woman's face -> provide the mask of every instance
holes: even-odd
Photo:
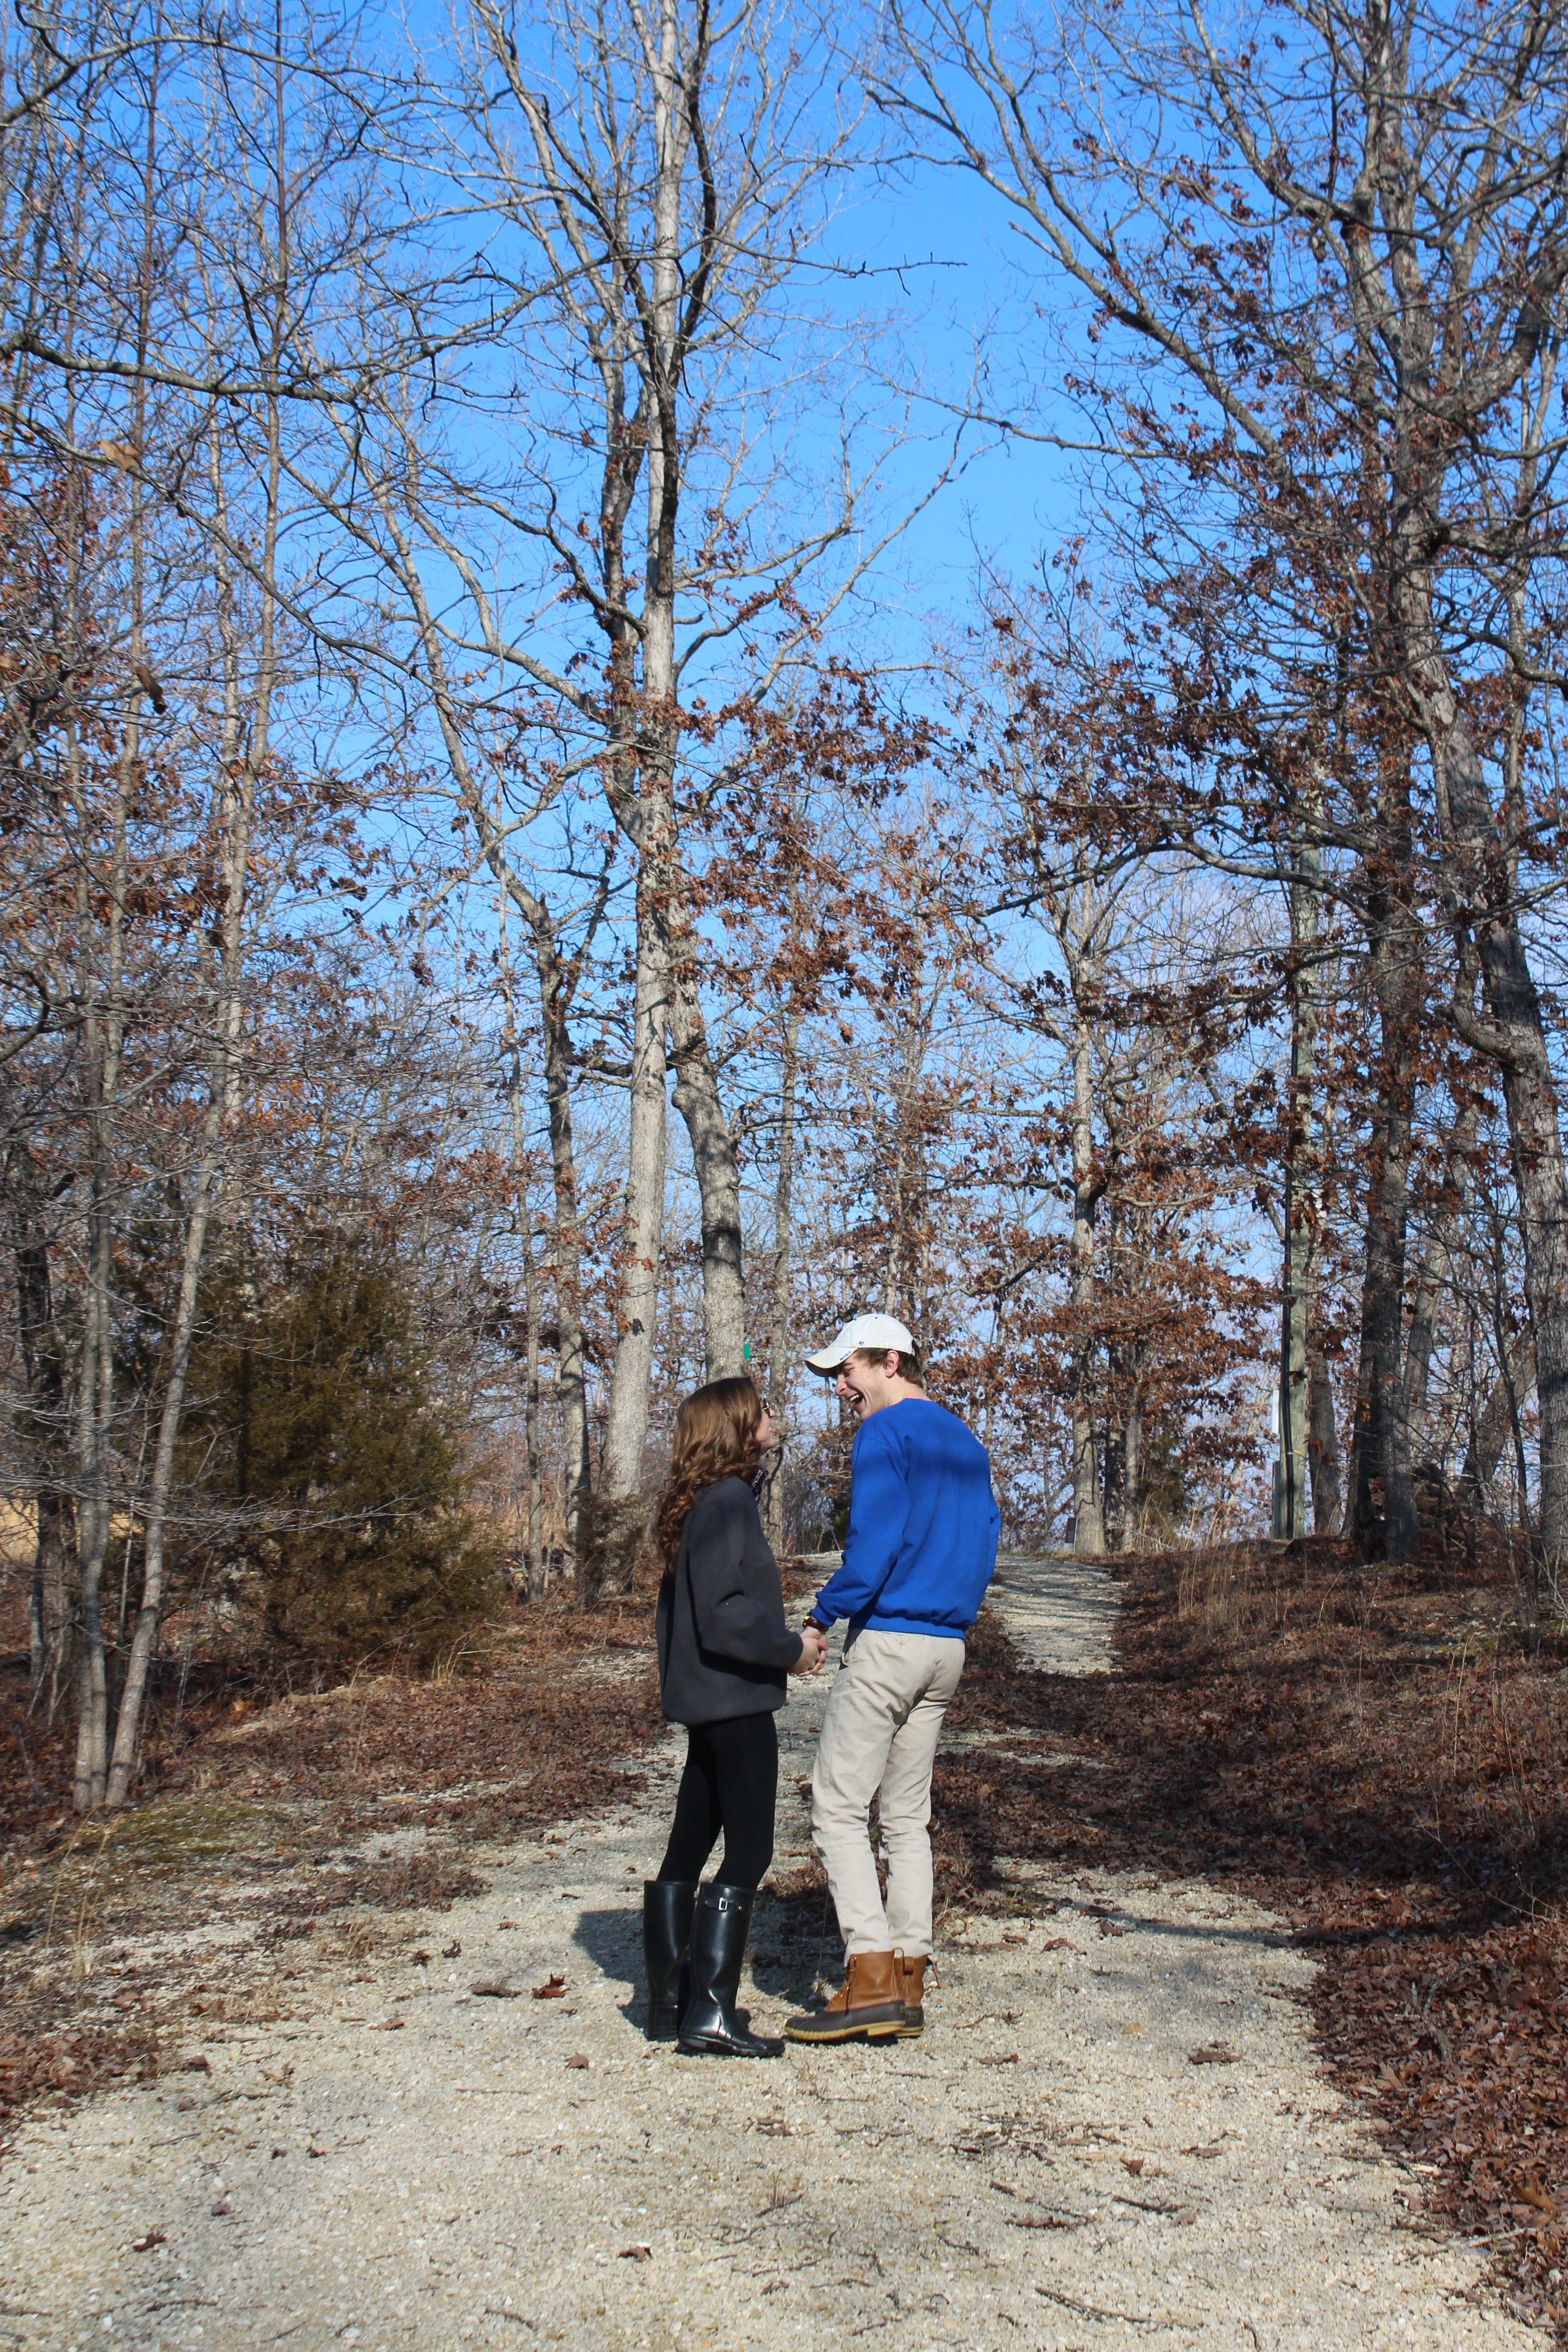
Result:
[[[772,1449],[774,1442],[773,1423],[771,1407],[764,1401],[757,1426],[755,1441],[759,1450],[764,1453]]]

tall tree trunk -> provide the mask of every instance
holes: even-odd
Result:
[[[1409,1480],[1401,1480],[1395,1448],[1400,1410],[1409,1169],[1412,1144],[1414,1074],[1417,1057],[1420,969],[1417,947],[1404,900],[1409,872],[1408,765],[1397,753],[1389,755],[1390,774],[1380,786],[1378,870],[1372,877],[1369,903],[1372,978],[1379,1030],[1375,1105],[1370,1142],[1352,1490],[1352,1533],[1363,1547],[1373,1544],[1381,1528],[1388,1558],[1406,1560],[1419,1552],[1419,1529]],[[1381,1519],[1373,1488],[1379,1481],[1384,1489]]]
[[[640,1492],[647,1427],[663,1228],[667,1125],[665,1028],[668,990],[661,924],[649,902],[654,891],[654,874],[644,865],[638,877],[636,989],[630,1100],[630,1130],[617,1308],[618,1328],[601,1467],[601,1487],[609,1501],[622,1504]]]
[[[1310,1412],[1308,1344],[1311,1303],[1311,1271],[1316,1251],[1316,1197],[1312,1178],[1315,1062],[1319,990],[1316,961],[1321,855],[1315,840],[1304,837],[1298,846],[1290,886],[1291,957],[1291,1051],[1287,1108],[1287,1147],[1283,1192],[1282,1324],[1279,1392],[1281,1486],[1279,1518],[1274,1532],[1289,1542],[1306,1535]]]
[[[24,1378],[24,1400],[16,1419],[34,1513],[35,1549],[28,1602],[30,1679],[36,1705],[46,1679],[57,1679],[69,1628],[68,1560],[73,1531],[69,1496],[48,1475],[49,1465],[58,1464],[68,1436],[65,1378],[59,1334],[55,1323],[49,1243],[37,1213],[31,1170],[14,1170],[11,1188],[16,1202],[14,1247],[19,1347]]]
[[[237,1062],[251,846],[257,783],[269,753],[270,718],[278,672],[277,604],[273,593],[282,472],[280,418],[275,400],[268,404],[265,520],[259,551],[262,593],[253,691],[245,692],[246,651],[227,556],[218,541],[217,612],[224,680],[224,720],[212,835],[222,910],[217,926],[218,965],[212,982],[207,1104],[184,1244],[179,1287],[165,1350],[165,1381],[145,1514],[142,1590],[127,1664],[106,1788],[107,1802],[116,1808],[128,1801],[135,1771],[145,1704],[164,1603],[168,1520],[207,1234],[224,1179],[226,1150],[237,1102]],[[223,456],[215,436],[208,442],[216,513],[227,525]]]
[[[1328,1366],[1320,1348],[1310,1349],[1308,1360],[1309,1417],[1309,1452],[1312,1494],[1314,1532],[1321,1536],[1336,1536],[1341,1532],[1342,1507],[1340,1452],[1332,1386]]]
[[[678,952],[672,952],[670,1046],[677,1075],[672,1098],[688,1131],[700,1200],[706,1375],[709,1381],[737,1376],[743,1371],[746,1325],[740,1174],[734,1140],[725,1116],[698,995],[698,970],[689,933],[678,936]]]
[[[1565,1168],[1559,1103],[1540,999],[1519,927],[1513,853],[1499,841],[1483,770],[1467,730],[1455,715],[1441,741],[1440,793],[1465,889],[1454,889],[1460,974],[1452,1013],[1460,1034],[1498,1066],[1507,1117],[1535,1361],[1539,1418],[1540,1540],[1549,1564],[1568,1559],[1568,1171]],[[1486,1015],[1478,1019],[1472,1008],[1479,974]],[[1450,695],[1433,698],[1440,711],[1453,710]]]
[[[104,1801],[108,1764],[108,1688],[101,1612],[101,1583],[111,1527],[115,1329],[112,1287],[114,1207],[118,1190],[115,1141],[123,1032],[124,939],[128,888],[127,810],[139,752],[136,701],[128,697],[111,813],[108,870],[99,881],[107,905],[105,970],[85,977],[83,1037],[90,1093],[87,1282],[78,1407],[79,1520],[80,1533],[76,1687],[78,1736],[71,1790],[74,1811],[93,1811]],[[93,957],[96,912],[86,887],[91,835],[83,795],[84,858],[78,899],[85,962]],[[79,780],[79,761],[74,746],[71,763]],[[140,616],[139,589],[133,593],[133,611]]]
[[[792,993],[784,1019],[780,1078],[780,1128],[775,1186],[769,1341],[768,1375],[777,1442],[770,1465],[764,1500],[765,1531],[775,1552],[783,1549],[785,1538],[784,1475],[791,1436],[789,1415],[790,1391],[789,1313],[793,1245],[792,1202],[800,1019],[798,997]]]
[[[1091,1046],[1087,1024],[1079,1014],[1075,1026],[1072,1049],[1073,1098],[1071,1127],[1073,1206],[1070,1256],[1070,1294],[1074,1325],[1071,1405],[1074,1552],[1080,1557],[1102,1557],[1105,1550],[1104,1512],[1094,1422],[1093,1367],[1096,1344],[1093,1325],[1097,1298],[1095,1265],[1095,1218],[1100,1190],[1094,1169]]]
[[[542,1501],[540,1427],[540,1356],[541,1325],[538,1274],[535,1261],[521,1108],[522,1077],[521,1047],[516,1026],[510,959],[503,922],[500,977],[507,1023],[506,1042],[510,1061],[507,1091],[511,1147],[514,1213],[522,1253],[524,1308],[524,1377],[523,1398],[525,1485],[524,1528],[524,1589],[529,1601],[540,1599],[544,1584],[542,1548]]]
[[[921,1347],[928,1344],[929,1314],[921,1276],[922,1239],[925,1223],[921,1097],[930,1029],[921,998],[925,973],[925,930],[917,921],[910,943],[913,987],[900,1042],[894,1092],[894,1131],[890,1185],[885,1215],[887,1245],[883,1310],[904,1320]]]
[[[108,1692],[101,1616],[101,1582],[110,1528],[110,1455],[114,1384],[114,1324],[111,1289],[113,1181],[110,1164],[117,1089],[120,1024],[118,957],[111,951],[108,1007],[86,1024],[89,1063],[93,1069],[88,1259],[89,1277],[80,1375],[81,1542],[77,1622],[77,1747],[73,1772],[72,1808],[81,1813],[100,1806],[106,1789],[108,1749]],[[113,863],[119,887],[110,902],[111,930],[123,926],[124,864],[119,856]]]
[[[580,1514],[590,1483],[588,1423],[582,1305],[581,1234],[575,1177],[575,1153],[571,1097],[572,1046],[569,1020],[572,988],[563,965],[548,908],[540,899],[533,934],[540,997],[552,1185],[552,1247],[557,1319],[557,1388],[561,1403],[564,1509],[568,1547],[576,1551]]]
[[[1430,550],[1439,543],[1435,487],[1424,483],[1402,526],[1401,611],[1409,677],[1431,754],[1443,856],[1437,877],[1456,948],[1458,975],[1448,1012],[1458,1034],[1498,1066],[1507,1118],[1535,1358],[1539,1414],[1540,1540],[1547,1563],[1568,1559],[1568,1187],[1558,1095],[1541,1001],[1519,925],[1518,860],[1525,825],[1521,765],[1527,707],[1521,592],[1511,586],[1508,602],[1510,652],[1515,660],[1515,694],[1506,738],[1501,819],[1493,808],[1486,771],[1457,699],[1435,622]],[[1533,498],[1533,463],[1521,475],[1520,496]],[[1474,1007],[1478,978],[1486,1012]]]
[[[644,50],[652,87],[655,170],[649,318],[641,361],[654,411],[647,448],[647,554],[641,641],[640,784],[634,838],[653,889],[647,895],[663,928],[668,1036],[677,1081],[673,1098],[689,1133],[700,1210],[706,1372],[709,1380],[737,1376],[744,1368],[745,1317],[740,1178],[735,1145],[723,1108],[700,1006],[700,945],[690,919],[689,885],[679,855],[674,782],[680,725],[676,635],[677,528],[685,454],[679,413],[687,285],[681,261],[684,181],[700,110],[710,35],[705,10],[700,11],[691,49],[682,64],[678,0],[660,0],[657,41]]]
[[[1135,1549],[1142,1537],[1142,1514],[1144,1484],[1142,1412],[1140,1384],[1135,1380],[1127,1412],[1123,1441],[1125,1491],[1122,1550]]]
[[[526,1488],[525,1588],[529,1600],[539,1599],[544,1590],[540,1379],[541,1313],[522,1119],[522,1069],[508,937],[503,916],[499,978],[506,1013],[506,1042],[510,1057],[508,1091],[515,1217],[523,1255],[525,1330],[524,1435]],[[583,1377],[581,1327],[575,1316],[579,1264],[576,1249],[574,1164],[563,1045],[570,1052],[559,963],[552,928],[545,917],[539,960],[542,995],[554,1015],[553,1052],[564,1098],[551,1107],[552,1163],[558,1223],[563,1181],[571,1211],[571,1265],[564,1280],[557,1268],[558,1320],[562,1327],[570,1322],[574,1379],[570,1392],[563,1391],[563,1499],[569,1542],[575,1550],[579,1513],[586,1486],[586,1427]],[[565,1360],[568,1344],[564,1328],[557,1328],[558,1367]],[[550,1066],[552,1042],[546,1032],[546,1063]],[[561,1304],[569,1292],[572,1307]]]
[[[524,1432],[526,1496],[525,1587],[530,1601],[541,1599],[546,1583],[542,1550],[542,1499],[540,1416],[540,1327],[539,1287],[531,1234],[525,1222],[522,1235],[524,1253],[525,1332]]]
[[[90,1505],[80,1562],[79,1734],[73,1780],[73,1805],[78,1811],[94,1809],[104,1801],[109,1778],[109,1706],[101,1616],[101,1581],[110,1529],[110,1453],[111,1443],[113,1384],[112,1249],[113,1130],[123,1034],[123,983],[128,884],[128,810],[141,782],[140,709],[145,657],[144,622],[146,492],[135,473],[130,489],[128,668],[115,784],[108,899],[108,973],[100,1050],[96,1061],[92,1152],[91,1328],[97,1386],[91,1435]],[[155,42],[149,53],[143,134],[142,249],[138,279],[135,364],[130,406],[132,446],[140,452],[146,444],[147,385],[144,373],[150,342],[153,271],[156,258],[155,162],[161,131],[160,101],[161,50]],[[84,1348],[82,1380],[89,1383],[89,1353]]]
[[[1445,1302],[1449,1297],[1458,1222],[1468,1198],[1477,1126],[1476,1108],[1468,1103],[1451,1138],[1447,1184],[1417,1274],[1401,1383],[1395,1444],[1399,1475],[1413,1486],[1417,1444],[1425,1431],[1429,1402],[1431,1364]]]
[[[163,1603],[168,1515],[206,1235],[220,1175],[221,1102],[208,1117],[205,1149],[186,1226],[179,1289],[169,1339],[168,1363],[145,1519],[142,1593],[132,1641],[104,1794],[110,1807],[121,1807],[129,1797],[138,1753],[142,1715]]]

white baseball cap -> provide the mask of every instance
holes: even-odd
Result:
[[[887,1314],[872,1312],[856,1317],[843,1327],[831,1346],[804,1360],[812,1370],[824,1374],[836,1372],[856,1350],[915,1352],[915,1340],[904,1323]]]

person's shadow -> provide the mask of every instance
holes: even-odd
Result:
[[[574,1940],[612,1981],[620,1980],[629,1996],[619,2003],[623,2017],[641,2032],[647,2019],[647,1999],[641,1951],[641,1907],[639,1888],[636,1900],[629,1900],[624,1908],[584,1911],[579,1916]]]
[[[605,1978],[624,1984],[626,1997],[617,2004],[626,2023],[640,2033],[646,2026],[647,2009],[641,1946],[640,1889],[637,1897],[618,1909],[589,1910],[580,1913],[574,1940],[599,1968]],[[800,2007],[808,2001],[814,1975],[814,1952],[795,1931],[788,1909],[764,1890],[758,1897],[750,1948],[751,1979],[762,1995]],[[737,2019],[744,2025],[750,2013],[737,2003]]]

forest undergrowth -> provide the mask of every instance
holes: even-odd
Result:
[[[939,1762],[935,1794],[939,1897],[967,1909],[1002,1909],[1019,1897],[998,1864],[1033,1858],[1065,1868],[1203,1875],[1276,1909],[1324,1962],[1310,1996],[1318,2043],[1333,2083],[1423,2182],[1430,2221],[1489,2241],[1511,2297],[1568,2341],[1568,2133],[1564,1895],[1568,1888],[1568,1645],[1562,1637],[1521,1639],[1520,1593],[1495,1546],[1470,1566],[1454,1555],[1409,1567],[1361,1562],[1347,1545],[1314,1541],[1288,1552],[1262,1546],[1119,1562],[1124,1583],[1115,1677],[1058,1677],[1023,1665],[994,1616],[982,1617],[951,1721],[954,1729],[1010,1735],[1005,1748],[967,1747]]]

